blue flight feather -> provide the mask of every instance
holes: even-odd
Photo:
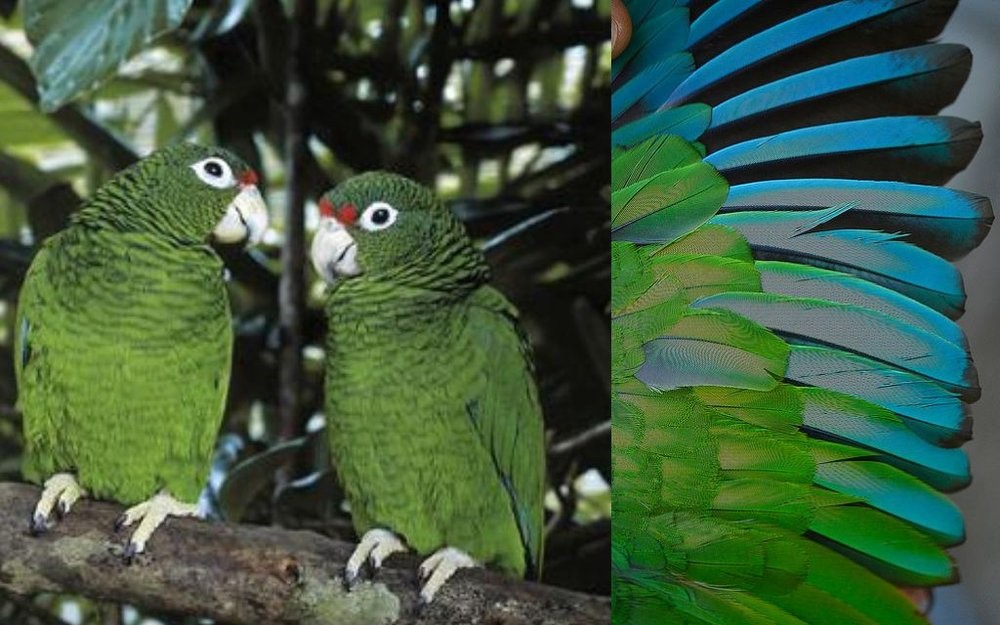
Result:
[[[797,129],[770,136],[748,140],[727,147],[708,155],[705,160],[722,172],[763,164],[772,164],[796,159],[933,146],[933,151],[923,155],[936,163],[947,164],[955,157],[949,143],[971,139],[979,130],[979,126],[958,118],[937,116],[902,116],[876,118],[835,123]]]
[[[783,210],[820,209],[845,203],[853,203],[852,216],[862,214],[883,230],[907,232],[921,246],[949,258],[960,257],[980,243],[987,233],[993,218],[991,205],[987,197],[962,191],[935,186],[886,181],[823,179],[792,179],[764,181],[732,186],[720,213],[752,210]]]
[[[794,179],[756,182],[732,186],[728,199],[721,210],[725,212],[755,208],[770,210],[785,208],[824,208],[849,202],[857,204],[853,210],[933,218],[982,219],[991,216],[988,200],[982,196],[962,191],[935,186],[886,181],[827,179]]]
[[[785,336],[792,342],[804,341],[833,347],[878,360],[959,388],[978,388],[978,379],[970,356],[964,349],[936,336],[878,312],[819,299],[794,298],[766,293],[729,292],[706,297],[691,303],[694,309],[723,309],[741,315]]]
[[[692,101],[702,91],[763,61],[846,28],[885,14],[914,1],[912,0],[882,0],[884,1],[858,2],[844,1],[816,9],[778,24],[731,47],[706,63],[680,85],[668,101],[671,105]]]
[[[730,24],[736,21],[739,17],[757,7],[767,0],[719,0],[707,8],[691,25],[691,29],[688,41],[688,48],[691,49],[706,39],[712,36]]]
[[[852,275],[798,264],[775,261],[758,261],[755,266],[759,273],[764,291],[793,297],[821,299],[876,311],[925,331],[935,334],[961,348],[967,349],[968,345],[964,333],[956,323],[933,309],[891,290]]]
[[[792,345],[785,377],[794,382],[835,391],[855,396],[907,418],[911,427],[929,441],[940,444],[967,437],[969,422],[968,410],[957,394],[926,378],[865,357],[830,348]]]
[[[812,231],[845,212],[852,205],[839,205],[829,209],[812,211],[795,211],[741,212],[716,215],[709,222],[739,230],[754,249],[771,259],[786,260],[849,273],[887,287],[913,298],[945,314],[960,312],[964,303],[964,292],[960,273],[951,263],[923,249],[899,240],[899,236],[865,230],[852,229]]]
[[[734,123],[750,123],[750,117],[813,100],[829,95],[927,73],[957,64],[968,59],[970,53],[964,46],[952,44],[932,44],[902,50],[849,59],[784,78],[741,93],[715,106],[713,110],[713,130]]]
[[[692,104],[670,109],[664,109],[651,114],[641,119],[625,125],[612,132],[612,146],[623,147],[632,147],[656,135],[667,134],[677,135],[689,141],[695,141],[702,135],[710,123],[711,115],[711,108],[703,104]]]

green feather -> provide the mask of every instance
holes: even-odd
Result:
[[[613,236],[618,240],[626,239],[638,242],[670,242],[703,224],[714,215],[725,198],[729,188],[723,178],[710,166],[701,161],[675,169],[668,170],[625,187],[612,194],[612,224]]]
[[[788,348],[785,343],[763,328],[740,316],[726,311],[706,310],[689,312],[681,317],[668,331],[666,335],[645,344],[646,362],[636,375],[638,379],[655,388],[672,388],[697,385],[726,386],[759,390],[771,389],[783,375],[787,362]]]

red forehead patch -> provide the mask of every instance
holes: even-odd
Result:
[[[321,216],[329,218],[335,218],[335,212],[333,207],[331,203],[327,198],[323,197],[318,202],[318,206]]]
[[[240,177],[240,182],[244,185],[250,186],[251,185],[256,185],[258,182],[258,176],[256,172],[252,169],[247,169]]]
[[[341,206],[336,216],[338,220],[345,225],[351,225],[355,224],[358,218],[358,208],[352,203],[346,203]]]
[[[353,203],[348,202],[338,207],[334,207],[330,200],[323,196],[318,202],[318,207],[322,217],[333,218],[344,225],[354,225],[358,219],[359,211]]]

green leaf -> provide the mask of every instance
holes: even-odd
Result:
[[[167,145],[171,140],[172,136],[176,133],[178,126],[178,121],[170,102],[166,95],[161,92],[157,94],[156,105],[156,120],[155,143],[158,148]]]
[[[4,112],[0,117],[0,142],[7,148],[36,148],[67,143],[67,138],[50,122],[33,111],[18,111],[14,112]]]
[[[225,520],[236,522],[241,519],[247,507],[259,491],[273,479],[275,472],[295,458],[308,444],[308,437],[301,437],[280,443],[237,464],[230,472],[220,490],[218,498]]]
[[[0,84],[0,144],[9,149],[29,150],[68,142],[67,137],[52,122],[49,118],[37,111],[32,104],[8,86]]]
[[[91,89],[115,72],[120,64],[138,52],[153,39],[179,26],[192,0],[89,0],[85,3],[67,2],[63,0],[25,0],[23,6],[26,34],[36,49],[29,63],[37,80],[41,108],[47,112],[53,111]]]

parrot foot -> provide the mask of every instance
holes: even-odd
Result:
[[[360,580],[360,572],[366,562],[370,565],[373,574],[381,567],[386,558],[395,553],[406,552],[408,548],[403,540],[391,531],[376,528],[367,531],[350,557],[345,568],[345,582],[349,588],[353,588]]]
[[[426,580],[420,592],[421,603],[425,605],[431,603],[438,590],[461,568],[473,568],[481,566],[478,562],[465,552],[453,547],[445,547],[437,551],[423,561],[418,570],[418,574],[421,580]]]
[[[138,526],[132,535],[125,549],[123,556],[126,563],[131,563],[137,555],[144,552],[147,543],[155,531],[169,516],[188,517],[195,517],[200,516],[198,505],[179,502],[164,491],[147,500],[126,510],[117,520],[115,524],[116,532],[137,522]]]
[[[34,510],[30,523],[30,532],[34,535],[42,534],[50,528],[49,521],[50,516],[54,508],[60,518],[67,514],[78,499],[86,495],[85,491],[80,486],[73,475],[69,473],[57,473],[44,482],[43,492]]]

